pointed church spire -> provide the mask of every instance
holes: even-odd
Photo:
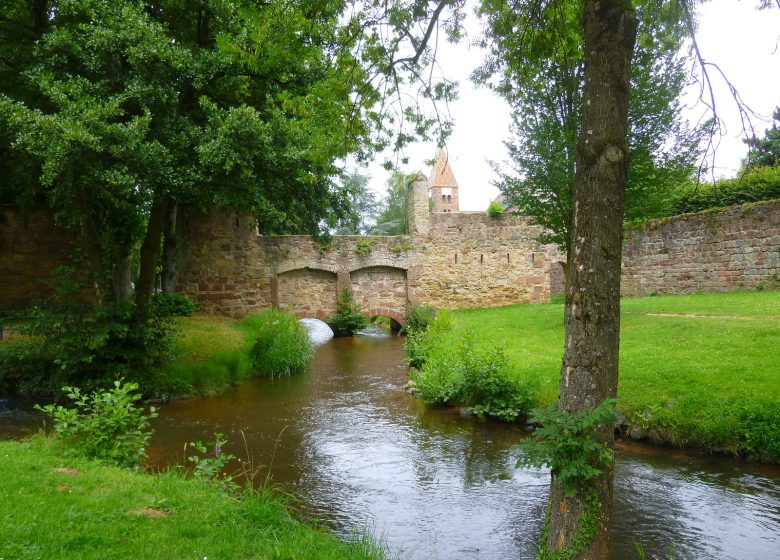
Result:
[[[433,212],[459,212],[458,193],[458,184],[456,180],[447,154],[443,148],[439,147],[437,150],[436,157],[429,179],[429,185],[430,195],[433,201]]]

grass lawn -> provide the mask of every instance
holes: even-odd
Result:
[[[619,407],[627,414],[630,423],[647,428],[653,438],[675,444],[708,447],[724,447],[744,453],[770,453],[780,458],[780,292],[736,292],[720,294],[662,296],[624,299],[622,303],[619,397]],[[558,395],[564,336],[563,304],[556,303],[544,305],[522,305],[497,308],[451,311],[455,327],[443,344],[456,344],[455,339],[472,330],[481,345],[499,343],[505,346],[514,376],[535,386],[542,403],[554,402]]]
[[[184,395],[211,396],[222,393],[236,383],[257,373],[256,369],[268,364],[253,364],[251,353],[252,347],[268,319],[261,314],[250,315],[240,320],[219,316],[196,314],[194,316],[176,318],[178,335],[173,348],[177,358],[164,365],[160,374],[154,381],[154,387],[145,387],[153,393],[175,397]],[[294,343],[293,334],[286,331],[279,342],[278,352],[299,352]]]
[[[343,543],[327,532],[297,522],[289,514],[284,502],[267,491],[261,491],[239,500],[206,483],[184,480],[176,471],[153,475],[103,465],[95,461],[65,456],[55,440],[42,436],[19,442],[0,441],[0,524],[0,558],[29,559],[54,558],[63,560],[154,559],[298,559],[303,560],[382,559],[386,554],[366,538],[352,544]]]

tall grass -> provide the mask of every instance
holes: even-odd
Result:
[[[176,349],[178,357],[164,366],[162,373],[154,382],[154,386],[142,388],[163,397],[176,397],[184,395],[203,396],[219,394],[237,383],[254,375],[274,376],[293,372],[304,368],[312,353],[312,347],[305,330],[294,317],[277,310],[273,310],[251,315],[240,321],[226,317],[198,315],[178,319],[177,326],[181,335],[178,339]]]
[[[250,316],[244,322],[245,327],[251,331],[253,340],[251,351],[252,368],[256,374],[272,377],[291,373],[302,370],[307,364],[313,353],[313,346],[306,331],[295,317],[280,310],[272,310]]]

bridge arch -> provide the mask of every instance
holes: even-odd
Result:
[[[305,267],[300,267],[283,271],[276,275],[276,302],[278,307],[289,311],[300,317],[311,317],[323,320],[329,317],[336,311],[338,276],[336,272],[321,268]]]
[[[389,317],[400,326],[404,325],[405,310],[408,305],[408,286],[407,269],[395,266],[389,266],[385,263],[380,261],[382,263],[356,269],[350,273],[350,286],[354,300],[367,315],[374,316],[382,315]]]
[[[373,308],[371,309],[364,310],[364,313],[371,319],[381,316],[388,317],[392,322],[392,331],[397,332],[406,325],[405,313],[399,313],[398,310],[383,308]]]

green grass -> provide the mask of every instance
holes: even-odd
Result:
[[[299,369],[305,364],[311,354],[308,337],[294,318],[274,311],[250,315],[240,321],[226,317],[197,314],[193,316],[177,318],[177,330],[179,334],[175,344],[175,353],[178,357],[164,366],[153,387],[143,389],[167,396],[180,396],[186,394],[197,396],[209,396],[221,393],[238,382],[256,374],[273,376]],[[262,337],[263,343],[258,346],[258,342]]]
[[[642,424],[656,440],[681,445],[704,447],[725,447],[740,453],[765,453],[780,459],[780,292],[736,292],[721,294],[667,296],[627,299],[622,301],[619,406],[634,424]],[[535,388],[542,403],[554,402],[558,396],[564,334],[562,304],[547,304],[453,311],[454,329],[441,344],[452,345],[469,330],[475,332],[480,345],[486,346],[493,342],[504,343],[515,376]]]
[[[380,559],[387,555],[369,539],[359,539],[351,544],[344,543],[326,531],[302,524],[293,519],[284,501],[269,490],[261,490],[242,499],[235,498],[206,483],[184,479],[175,471],[153,475],[103,465],[95,461],[65,456],[57,441],[47,437],[37,437],[20,442],[0,441],[0,519],[1,523],[0,558],[29,559],[47,558],[88,560],[133,559],[293,559],[309,560]]]

